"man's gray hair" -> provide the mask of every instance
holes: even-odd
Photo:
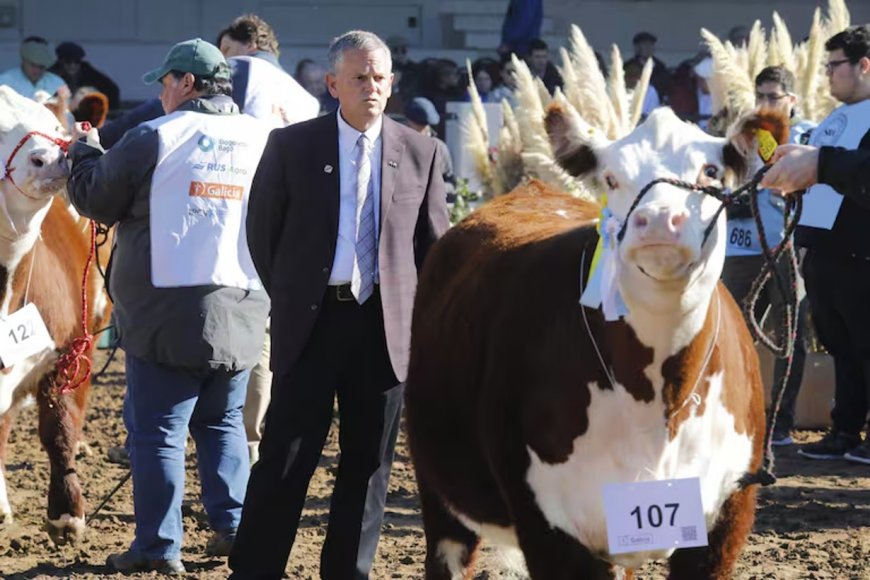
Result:
[[[392,66],[391,55],[389,48],[381,38],[372,32],[361,30],[353,30],[343,34],[332,41],[328,51],[328,58],[329,72],[334,75],[336,73],[338,65],[344,53],[353,50],[372,51],[381,50],[385,51],[391,70]]]

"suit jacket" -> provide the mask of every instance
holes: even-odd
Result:
[[[321,307],[333,263],[338,232],[340,191],[338,125],[335,113],[272,131],[252,183],[247,220],[248,242],[255,267],[272,301],[272,370],[277,374],[286,374],[296,362],[308,339]],[[393,369],[399,381],[404,381],[407,373],[411,317],[418,272],[429,248],[449,226],[444,186],[435,141],[384,117],[382,133],[379,254],[380,297],[382,302],[386,340]]]

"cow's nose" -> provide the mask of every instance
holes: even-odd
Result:
[[[663,206],[650,206],[636,209],[632,218],[632,225],[639,233],[647,235],[660,235],[664,234],[679,235],[681,232],[688,217],[688,213],[682,210],[677,210]]]
[[[63,156],[51,151],[38,151],[30,153],[29,158],[31,165],[37,168],[42,168],[53,164],[62,162],[64,158]]]

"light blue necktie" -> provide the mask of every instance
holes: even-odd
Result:
[[[372,294],[374,287],[376,256],[377,249],[374,212],[374,195],[371,177],[371,155],[374,144],[362,133],[357,143],[358,154],[357,161],[357,211],[358,215],[351,289],[359,304],[363,304]]]

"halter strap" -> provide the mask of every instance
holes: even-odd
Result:
[[[29,139],[38,136],[45,138],[61,148],[66,155],[72,140],[67,140],[61,137],[49,135],[39,131],[30,131],[21,139],[14,149],[4,165],[4,178],[8,178],[15,188],[24,196],[32,200],[37,201],[37,199],[23,192],[13,179],[12,174],[16,168],[11,165],[15,157]]]

